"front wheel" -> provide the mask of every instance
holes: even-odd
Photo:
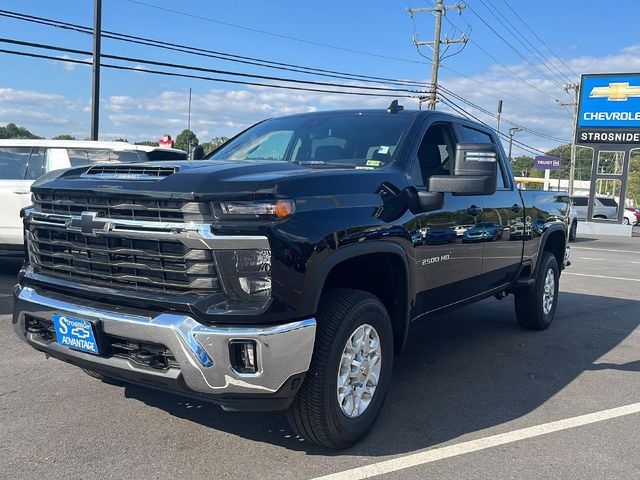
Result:
[[[516,317],[519,324],[524,328],[536,330],[544,330],[550,325],[554,318],[557,305],[559,286],[559,268],[555,256],[549,252],[543,252],[536,274],[534,286],[530,288],[524,288],[515,292],[515,301]]]
[[[384,306],[376,296],[366,292],[347,289],[335,289],[327,292],[322,297],[317,316],[317,333],[311,365],[299,392],[287,412],[287,417],[292,430],[306,440],[334,449],[346,448],[357,442],[372,428],[381,410],[390,380],[393,358],[393,337],[390,319]]]

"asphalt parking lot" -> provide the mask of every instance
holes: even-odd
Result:
[[[371,434],[353,449],[331,453],[293,437],[282,414],[227,413],[214,406],[132,386],[111,386],[89,377],[76,368],[53,359],[49,360],[18,340],[11,329],[12,289],[18,267],[17,262],[0,262],[0,478],[159,478],[204,479],[247,478],[310,479],[332,474],[335,479],[360,478],[517,479],[640,479],[640,239],[593,238],[581,238],[572,245],[573,265],[562,275],[560,302],[553,326],[545,332],[527,332],[516,327],[512,299],[491,300],[425,322],[414,329],[407,351],[395,359],[393,384],[382,416]]]

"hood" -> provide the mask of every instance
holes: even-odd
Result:
[[[372,193],[384,182],[389,180],[394,164],[378,171],[349,169],[315,168],[283,162],[198,161],[186,162],[149,162],[133,164],[104,164],[51,172],[41,177],[32,186],[33,192],[45,189],[88,191],[99,193],[153,196],[157,198],[201,199],[214,198],[250,198],[254,196],[267,197],[285,197],[331,195],[350,193]]]

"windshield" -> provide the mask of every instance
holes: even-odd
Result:
[[[317,167],[329,167],[374,169],[383,167],[393,161],[395,153],[404,131],[408,128],[411,117],[386,114],[354,114],[300,116],[268,120],[251,128],[212,154],[208,158],[214,160],[251,161],[282,161]]]

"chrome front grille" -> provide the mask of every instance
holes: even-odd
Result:
[[[56,191],[51,193],[34,193],[33,202],[35,209],[40,212],[64,215],[79,215],[83,212],[96,212],[101,218],[167,222],[199,222],[211,214],[209,203],[167,199],[151,199],[132,196],[98,196],[91,193]]]
[[[29,251],[31,264],[38,273],[95,285],[127,288],[137,290],[156,291],[173,294],[211,293],[221,290],[212,251],[187,249],[180,241],[162,240],[149,240],[108,236],[90,236],[60,228],[45,227],[33,225],[29,230]]]
[[[213,249],[223,238],[213,237],[209,224],[184,222],[185,212],[201,212],[205,210],[199,203],[144,199],[140,200],[106,197],[92,197],[88,195],[71,193],[35,193],[35,207],[26,212],[26,234],[30,264],[36,274],[73,281],[83,285],[151,292],[174,295],[209,295],[223,291]]]

